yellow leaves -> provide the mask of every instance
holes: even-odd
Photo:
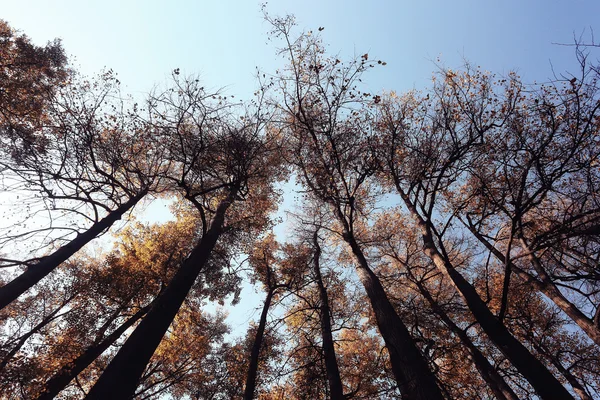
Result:
[[[166,284],[175,271],[179,268],[181,260],[186,257],[196,243],[199,232],[199,224],[198,217],[181,204],[174,204],[173,209],[177,220],[159,224],[145,224],[133,221],[124,228],[117,236],[118,240],[113,251],[108,257],[107,265],[99,273],[112,277],[114,288],[120,287],[124,292],[143,285],[140,296],[155,291],[161,284]]]

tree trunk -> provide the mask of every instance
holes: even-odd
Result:
[[[429,303],[432,309],[448,327],[459,339],[468,352],[472,361],[482,377],[488,385],[498,400],[520,400],[504,379],[475,345],[465,331],[456,325],[439,304],[433,298],[427,289],[411,275],[411,277],[417,286],[420,292]]]
[[[318,240],[317,232],[314,233],[313,240],[313,244],[315,248],[314,263],[314,270],[316,281],[319,291],[320,300],[321,304],[320,309],[320,316],[321,330],[323,343],[322,343],[328,382],[329,383],[330,395],[331,400],[344,400],[343,387],[335,354],[334,343],[331,328],[331,316],[327,291],[323,283],[320,268],[320,261],[321,249]]]
[[[454,269],[453,265],[441,255],[433,239],[430,228],[403,191],[398,191],[410,212],[416,220],[421,231],[425,254],[431,259],[442,274],[446,276],[461,295],[477,321],[488,336],[513,365],[528,381],[542,399],[574,399],[571,395],[539,360],[531,354],[527,348],[515,338],[508,330],[492,313],[473,287],[459,272]]]
[[[96,344],[89,347],[74,360],[65,365],[46,382],[42,391],[36,400],[49,400],[53,399],[80,373],[85,369],[118,339],[124,332],[132,326],[146,314],[150,308],[150,305],[147,305],[132,316],[121,325],[103,340]]]
[[[352,234],[346,231],[344,235],[345,241],[349,244],[358,263],[357,272],[368,296],[376,318],[378,328],[383,338],[390,357],[392,371],[397,382],[403,399],[409,400],[444,399],[432,372],[429,368],[425,359],[418,349],[407,328],[399,317],[389,300],[386,293],[377,276],[372,272],[362,251]]]
[[[60,248],[50,255],[42,257],[38,263],[30,266],[19,276],[4,286],[0,288],[0,309],[2,309],[32,287],[89,242],[97,237],[103,232],[108,229],[128,211],[138,203],[138,201],[144,197],[147,191],[143,191],[110,213],[103,219],[95,223],[85,232],[77,235],[72,241]]]
[[[235,186],[230,191],[226,199],[222,200],[218,207],[210,227],[166,288],[111,362],[85,398],[89,400],[103,400],[107,399],[118,400],[130,399],[134,395],[135,390],[147,364],[174,318],[203,267],[207,262],[216,243],[222,232],[226,211],[233,202],[240,187]]]
[[[268,313],[275,289],[270,288],[267,294],[263,307],[258,328],[255,337],[251,353],[250,361],[248,369],[244,394],[244,400],[253,400],[256,386],[256,381],[260,351],[266,325]]]
[[[564,296],[552,281],[539,262],[539,260],[531,252],[529,257],[538,274],[539,280],[520,268],[510,262],[506,263],[506,257],[471,226],[466,226],[483,245],[499,260],[506,265],[510,265],[512,270],[528,284],[534,289],[541,292],[553,302],[583,330],[587,335],[591,339],[600,346],[600,327],[595,323],[593,319],[588,317]]]

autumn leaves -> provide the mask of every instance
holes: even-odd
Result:
[[[387,398],[426,399],[491,397],[500,399],[594,397],[600,388],[598,268],[599,100],[596,74],[582,62],[582,79],[528,87],[514,74],[502,79],[466,65],[462,71],[442,71],[429,91],[372,95],[362,90],[362,74],[385,62],[371,62],[367,54],[345,62],[328,55],[317,33],[293,35],[293,18],[268,18],[289,65],[267,79],[250,103],[235,104],[175,71],[171,85],[148,96],[146,104],[127,107],[114,76],[108,73],[97,82],[64,81],[69,72],[57,57],[54,64],[40,56],[39,71],[28,67],[32,86],[10,88],[13,64],[2,65],[4,91],[20,99],[22,89],[38,93],[33,81],[62,77],[33,110],[25,110],[22,102],[1,102],[2,177],[51,216],[49,224],[38,231],[22,226],[3,233],[3,266],[24,268],[4,275],[1,291],[3,329],[0,390],[27,398],[79,397],[103,399],[154,398],[167,394],[182,398]],[[241,342],[228,343],[222,315],[209,316],[202,308],[207,299],[220,300],[238,291],[244,267],[265,295],[260,319]],[[175,220],[161,225],[126,224],[113,249],[91,257],[80,250],[126,216],[148,195],[175,198]],[[286,243],[270,234],[280,197],[275,185],[289,178],[290,171],[302,188],[295,230]],[[21,42],[7,31],[1,50],[18,61]],[[33,238],[29,252],[9,254],[8,243]]]

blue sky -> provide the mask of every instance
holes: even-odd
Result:
[[[483,0],[357,1],[275,0],[267,4],[270,14],[295,13],[301,28],[312,29],[324,26],[323,36],[331,51],[346,56],[366,53],[386,61],[388,65],[373,72],[367,78],[373,90],[383,89],[400,91],[426,86],[435,66],[433,62],[439,55],[446,66],[459,67],[463,57],[485,69],[504,74],[515,68],[527,80],[543,80],[551,76],[550,61],[558,73],[573,67],[573,50],[552,43],[571,43],[574,35],[594,30],[600,35],[600,2],[589,0],[509,0],[499,1]],[[270,71],[279,65],[273,44],[267,44],[267,24],[263,21],[258,2],[225,0],[208,2],[185,0],[160,1],[108,0],[104,1],[30,0],[3,0],[0,16],[41,44],[57,36],[62,39],[67,52],[76,57],[76,63],[84,73],[91,74],[105,67],[114,69],[131,92],[145,92],[164,80],[171,70],[178,67],[187,73],[198,73],[210,88],[228,86],[228,93],[249,99],[254,87],[255,66]]]
[[[592,29],[597,33],[600,41],[600,1],[596,0],[457,0],[453,1],[433,0],[405,1],[306,0],[302,1],[270,0],[266,8],[273,15],[291,13],[296,15],[300,29],[313,30],[324,27],[322,34],[332,53],[347,57],[369,53],[371,57],[385,60],[387,65],[370,72],[365,78],[372,90],[395,90],[399,92],[428,86],[438,56],[447,67],[460,67],[464,58],[487,70],[502,74],[515,70],[528,82],[546,80],[552,76],[551,63],[557,73],[575,69],[574,49],[552,43],[572,43],[574,34],[589,40]],[[173,68],[180,68],[185,74],[196,73],[211,88],[227,87],[227,93],[240,98],[250,98],[255,88],[255,67],[272,72],[281,64],[276,55],[276,45],[267,41],[268,25],[263,21],[259,2],[225,0],[208,2],[187,0],[158,1],[108,0],[103,1],[81,0],[1,0],[0,16],[40,45],[56,37],[61,38],[66,51],[76,58],[74,64],[82,73],[91,75],[106,67],[114,69],[125,86],[124,92],[141,95],[166,80]],[[248,296],[252,289],[245,287],[243,307],[232,311],[231,321],[238,330],[247,327],[248,311],[258,306],[264,295]],[[151,212],[165,209],[164,204],[159,204]]]

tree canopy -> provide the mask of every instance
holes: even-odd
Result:
[[[363,80],[387,63],[367,53],[348,59],[329,54],[319,30],[300,32],[292,16],[274,17],[265,12],[272,39],[286,64],[282,70],[259,72],[254,98],[240,102],[175,68],[168,84],[157,88],[140,103],[123,94],[115,74],[109,70],[95,78],[80,77],[67,61],[59,40],[40,48],[0,20],[0,187],[9,210],[0,232],[0,397],[8,399],[352,399],[591,399],[600,397],[600,68],[591,58],[596,46],[573,45],[580,69],[544,84],[525,84],[516,73],[499,76],[467,63],[460,69],[438,68],[430,88],[405,92],[371,93]],[[239,302],[242,286],[254,286],[262,301],[258,321],[248,320],[243,334],[233,335],[226,321],[227,304]],[[276,212],[296,182],[299,206],[289,211],[294,225],[288,237],[275,236]],[[140,221],[139,207],[155,199],[170,201],[172,219],[161,224]]]

